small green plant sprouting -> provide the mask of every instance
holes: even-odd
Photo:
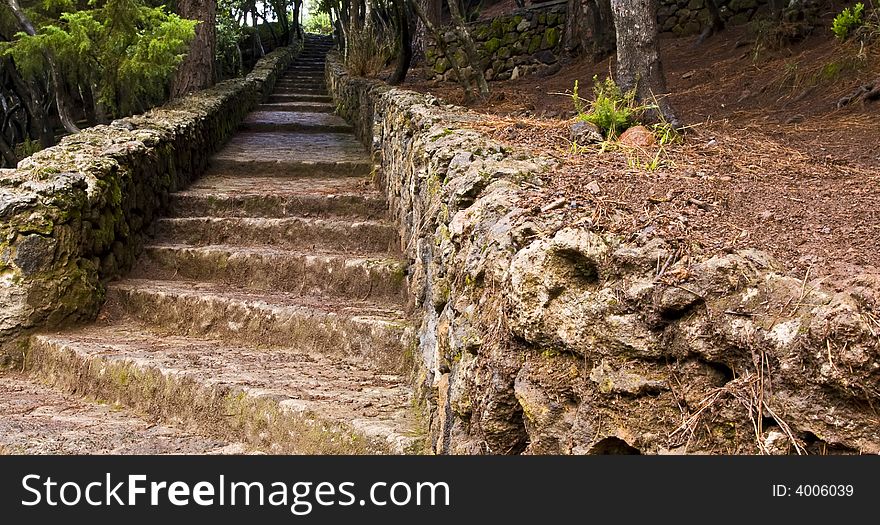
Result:
[[[583,104],[583,100],[578,95],[578,84],[576,80],[572,97],[580,118],[597,126],[603,135],[609,139],[614,138],[627,129],[635,124],[642,113],[652,107],[638,105],[635,100],[635,89],[624,93],[612,78],[608,77],[603,81],[599,81],[597,76],[594,76],[594,92],[595,98],[591,101],[588,110]]]
[[[856,29],[863,25],[864,21],[863,17],[864,9],[864,4],[860,2],[855,4],[852,8],[845,8],[834,18],[831,29],[838,40],[843,41]]]

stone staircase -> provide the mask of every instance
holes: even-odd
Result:
[[[385,219],[386,203],[371,181],[372,162],[344,120],[332,114],[333,106],[324,86],[324,58],[331,42],[310,36],[303,52],[277,84],[275,93],[245,119],[238,134],[213,157],[209,171],[184,191],[171,195],[170,214],[154,223],[154,236],[128,278],[109,283],[106,303],[95,324],[63,332],[32,336],[27,375],[0,376],[0,412],[15,404],[15,387],[59,397],[88,414],[83,424],[95,430],[91,445],[71,449],[76,452],[126,451],[124,444],[113,443],[119,432],[101,433],[110,414],[137,428],[130,420],[146,422],[139,451],[167,451],[169,440],[185,452],[358,453],[419,453],[424,445],[408,379],[409,356],[415,347],[414,331],[404,312],[406,264],[399,258],[398,230]],[[0,420],[0,446],[8,450],[40,451],[33,440],[58,440],[30,411]],[[84,399],[112,404],[123,410],[110,411],[82,405]],[[153,444],[147,432],[157,422],[163,439]],[[72,435],[92,435],[73,424]]]

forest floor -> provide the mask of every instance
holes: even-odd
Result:
[[[613,67],[609,59],[597,64],[585,58],[567,63],[556,75],[490,83],[492,92],[488,100],[469,104],[470,110],[485,114],[478,128],[511,146],[558,159],[558,168],[544,175],[544,187],[532,191],[523,205],[541,207],[564,200],[552,213],[564,214],[566,222],[586,224],[627,237],[647,229],[677,241],[685,254],[710,254],[734,249],[755,248],[773,253],[788,274],[811,279],[820,277],[831,287],[840,286],[859,273],[880,273],[880,102],[857,103],[837,109],[837,100],[880,76],[880,52],[837,43],[830,34],[819,29],[813,37],[780,50],[761,49],[748,27],[730,28],[694,48],[695,37],[662,39],[661,48],[672,103],[688,127],[682,142],[643,150],[597,146],[573,152],[569,129],[576,117],[571,97],[565,95],[579,79],[581,97],[589,98],[594,75],[604,78]],[[455,104],[463,104],[461,90],[455,83],[439,84],[426,80],[426,71],[415,69],[404,87],[432,94]]]

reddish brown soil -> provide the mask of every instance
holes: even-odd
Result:
[[[473,110],[491,115],[479,127],[506,143],[560,159],[559,168],[545,176],[546,187],[531,194],[528,204],[540,206],[564,198],[566,203],[551,212],[565,214],[567,219],[627,235],[653,226],[657,232],[679,240],[686,253],[712,254],[720,250],[756,248],[772,252],[790,274],[844,278],[863,271],[877,272],[880,240],[880,102],[853,105],[838,110],[835,102],[862,84],[880,76],[880,45],[864,51],[861,59],[857,47],[838,44],[822,29],[807,41],[776,51],[758,50],[747,28],[732,28],[695,48],[695,38],[664,39],[661,47],[673,104],[690,128],[683,142],[644,152],[619,148],[601,152],[595,147],[572,154],[568,130],[574,114],[570,97],[553,94],[569,91],[577,78],[581,83],[581,96],[589,98],[593,75],[605,76],[612,67],[609,60],[596,64],[583,59],[566,64],[558,75],[492,83],[490,100],[470,105]],[[460,104],[463,97],[455,84],[437,85],[424,79],[424,72],[416,71],[406,87],[428,92]],[[644,168],[655,157],[661,160],[659,168]]]

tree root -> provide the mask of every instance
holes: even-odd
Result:
[[[839,99],[837,103],[837,108],[840,109],[857,101],[870,102],[880,99],[880,77],[879,77],[873,81],[858,87],[855,91]]]

